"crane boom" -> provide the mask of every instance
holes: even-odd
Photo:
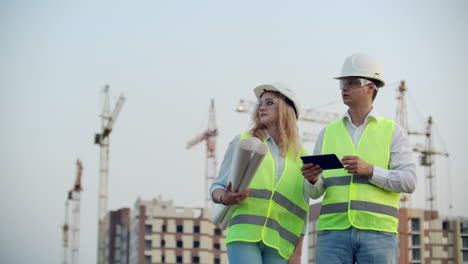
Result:
[[[213,130],[208,130],[198,136],[194,138],[188,142],[186,148],[188,149],[194,146],[203,141],[209,139],[207,138],[213,137],[217,135],[217,130],[215,129]]]
[[[196,145],[206,139],[205,133],[203,133],[189,141],[187,144],[186,148],[188,149]]]
[[[118,100],[116,104],[112,113],[108,119],[107,125],[105,127],[103,132],[103,136],[106,137],[109,135],[112,130],[114,124],[121,110],[126,99],[121,95]]]
[[[215,178],[216,174],[216,137],[218,134],[218,130],[216,129],[215,118],[215,114],[214,101],[212,98],[209,113],[209,117],[208,128],[202,133],[191,140],[187,143],[186,148],[188,149],[194,146],[203,141],[206,141],[207,145],[206,153],[207,153],[206,159],[205,176],[205,208],[209,208],[213,209],[213,203],[211,202],[211,198],[208,193],[211,185]]]
[[[340,115],[337,113],[320,111],[316,109],[312,108],[306,109],[300,109],[301,114],[299,120],[318,123],[327,124],[340,118]],[[236,109],[237,112],[244,112],[251,113],[255,108],[255,102],[243,99],[240,99],[240,103]]]

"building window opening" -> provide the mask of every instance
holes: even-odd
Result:
[[[194,241],[193,247],[195,248],[199,248],[200,246],[200,242],[198,241]]]
[[[145,264],[151,264],[151,256],[145,256]]]
[[[151,235],[152,233],[152,226],[150,225],[146,225],[145,228],[145,234],[147,235]]]
[[[150,240],[145,240],[145,250],[149,250],[148,251],[152,249],[152,241]]]
[[[411,219],[411,224],[413,233],[414,232],[420,232],[420,219]]]

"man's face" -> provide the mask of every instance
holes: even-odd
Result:
[[[373,83],[368,80],[362,78],[352,77],[347,77],[339,80],[342,97],[344,104],[351,106],[364,103],[368,100],[372,101],[372,96],[375,88]]]

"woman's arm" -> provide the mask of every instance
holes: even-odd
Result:
[[[296,244],[294,251],[291,257],[288,262],[288,264],[300,264],[301,262],[302,250],[304,235],[301,234],[301,235],[297,243]]]

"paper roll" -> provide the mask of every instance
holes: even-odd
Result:
[[[264,157],[268,151],[268,147],[257,138],[251,137],[246,139],[242,139],[235,151],[232,165],[233,165],[230,177],[228,182],[232,182],[232,190],[238,192],[243,191],[248,188],[254,176]],[[233,205],[229,206],[219,205],[215,210],[213,214],[212,221],[215,224],[220,226],[223,230],[227,228],[231,215],[237,207],[237,205]]]

